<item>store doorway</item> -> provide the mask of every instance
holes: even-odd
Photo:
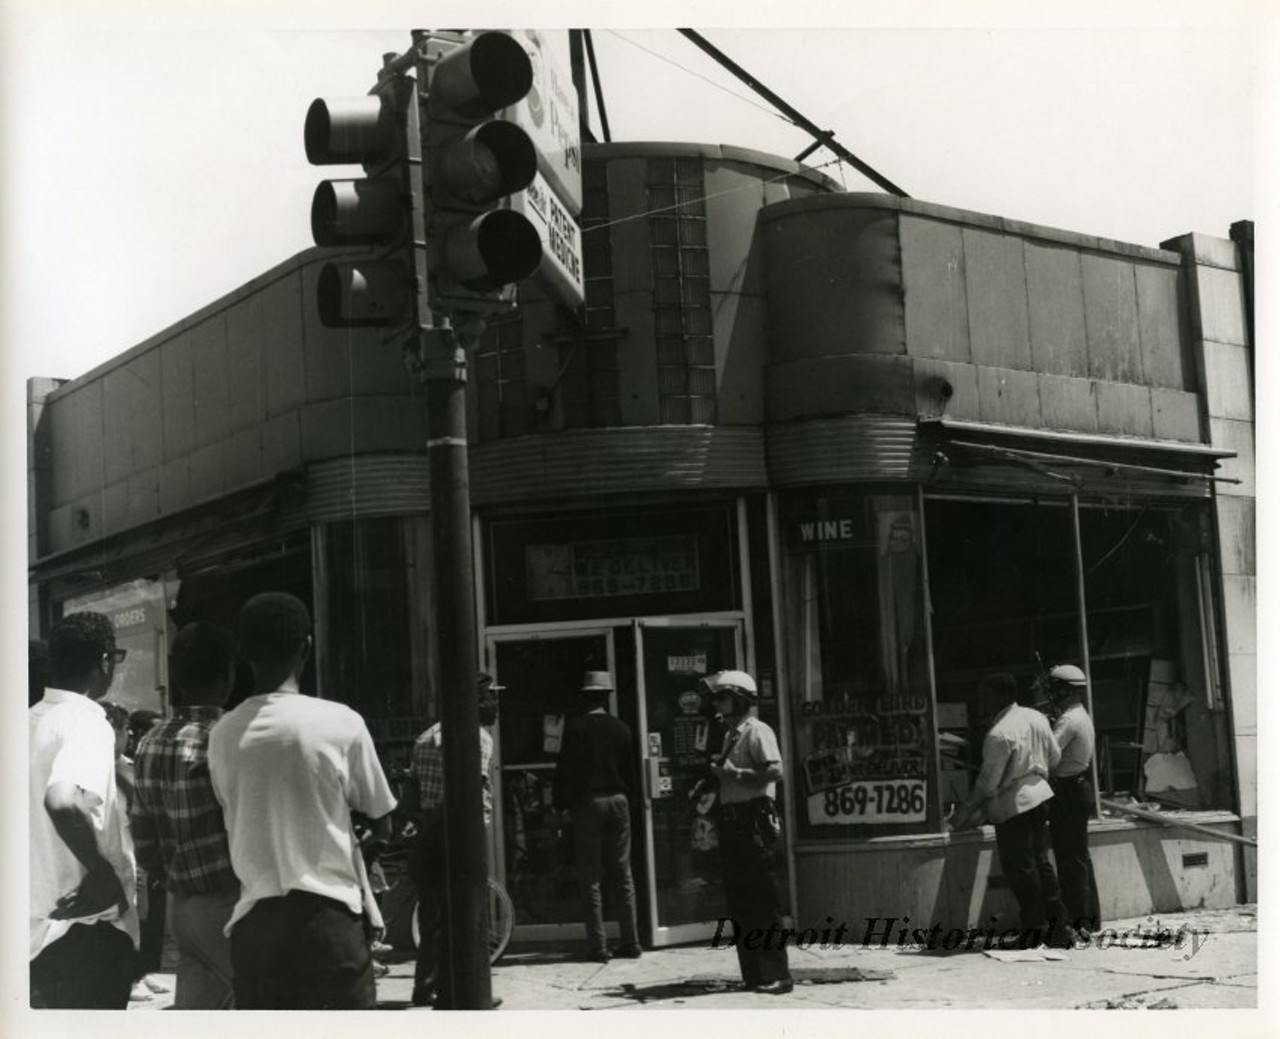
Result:
[[[640,695],[640,751],[644,775],[645,882],[652,945],[658,947],[709,939],[727,910],[720,875],[719,852],[697,837],[699,814],[696,799],[690,796],[723,738],[724,727],[706,713],[697,684],[704,675],[743,665],[743,630],[741,621],[681,618],[677,621],[654,619],[636,621],[636,653]]]
[[[571,833],[561,822],[553,804],[553,782],[562,725],[572,713],[585,670],[607,670],[616,676],[612,631],[600,628],[489,636],[488,653],[496,679],[504,688],[499,697],[499,716],[495,733],[497,749],[496,832],[501,838],[494,855],[497,872],[514,904],[516,940],[570,940],[584,937],[580,888],[575,870]],[[616,692],[610,702],[610,712],[617,713]]]

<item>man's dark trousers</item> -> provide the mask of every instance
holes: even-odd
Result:
[[[365,919],[340,902],[311,893],[294,890],[283,896],[259,900],[233,927],[230,938],[234,996],[237,1009],[374,1009],[376,998],[374,971]]]
[[[723,805],[717,830],[728,914],[735,927],[736,951],[743,983],[751,987],[790,979],[788,955],[780,932],[784,922],[781,903],[768,864],[766,853],[756,839],[755,809],[753,805]],[[773,938],[766,948],[745,948],[745,940],[751,931],[763,932],[774,927]]]
[[[1088,848],[1088,822],[1094,807],[1093,788],[1087,771],[1076,776],[1051,780],[1054,796],[1049,803],[1049,812],[1051,839],[1063,901],[1071,924],[1096,931],[1100,925],[1099,899],[1092,863]]]
[[[630,864],[631,849],[629,805],[626,795],[619,793],[588,798],[575,805],[573,815],[575,861],[582,890],[583,915],[588,947],[592,953],[607,951],[604,920],[603,877],[610,878],[622,947],[638,945],[635,889]]]
[[[1019,905],[1020,921],[1023,931],[1045,928],[1047,924],[1054,924],[1059,929],[1068,922],[1062,901],[1056,872],[1049,858],[1048,808],[1045,803],[995,825],[997,844],[1003,874]]]
[[[38,1009],[126,1009],[136,973],[137,953],[129,936],[109,923],[100,921],[93,924],[73,924],[65,935],[44,948],[29,966],[31,1007]]]

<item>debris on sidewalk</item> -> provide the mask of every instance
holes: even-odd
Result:
[[[1065,951],[1047,948],[1030,948],[1005,950],[997,949],[983,950],[985,955],[1002,962],[1060,961],[1069,959]]]

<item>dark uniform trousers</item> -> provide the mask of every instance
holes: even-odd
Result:
[[[790,979],[788,955],[780,933],[784,924],[782,906],[768,863],[768,854],[757,839],[755,821],[758,809],[753,802],[721,805],[718,823],[719,846],[728,913],[735,930],[735,946],[742,978],[748,987]],[[774,928],[772,941],[767,942],[767,948],[745,948],[747,935],[754,930],[765,931]]]
[[[1041,804],[995,826],[997,846],[1003,873],[1019,907],[1021,925],[1024,931],[1040,929],[1051,923],[1060,928],[1068,922],[1055,869],[1049,858],[1048,804]]]
[[[1101,924],[1098,892],[1088,845],[1088,822],[1094,807],[1093,787],[1087,771],[1076,776],[1052,779],[1051,784],[1055,795],[1049,803],[1049,812],[1051,839],[1063,901],[1071,925],[1097,931]]]

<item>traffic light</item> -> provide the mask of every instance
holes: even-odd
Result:
[[[308,161],[317,165],[361,163],[366,173],[363,178],[322,181],[314,193],[311,215],[312,234],[317,246],[369,246],[368,256],[324,264],[316,287],[320,321],[327,327],[394,327],[412,320],[417,262],[414,245],[423,241],[422,189],[414,156],[418,146],[408,122],[414,98],[414,80],[400,73],[384,78],[368,97],[338,101],[314,100],[306,114],[304,140]]]
[[[542,262],[543,250],[540,234],[528,217],[509,208],[508,197],[532,184],[539,165],[537,151],[527,132],[518,124],[494,116],[528,95],[533,85],[533,68],[528,54],[517,40],[503,32],[477,32],[454,38],[433,37],[428,44],[429,82],[423,145],[429,211],[427,233],[432,307],[484,312],[509,308],[514,299],[514,283],[532,275]]]

